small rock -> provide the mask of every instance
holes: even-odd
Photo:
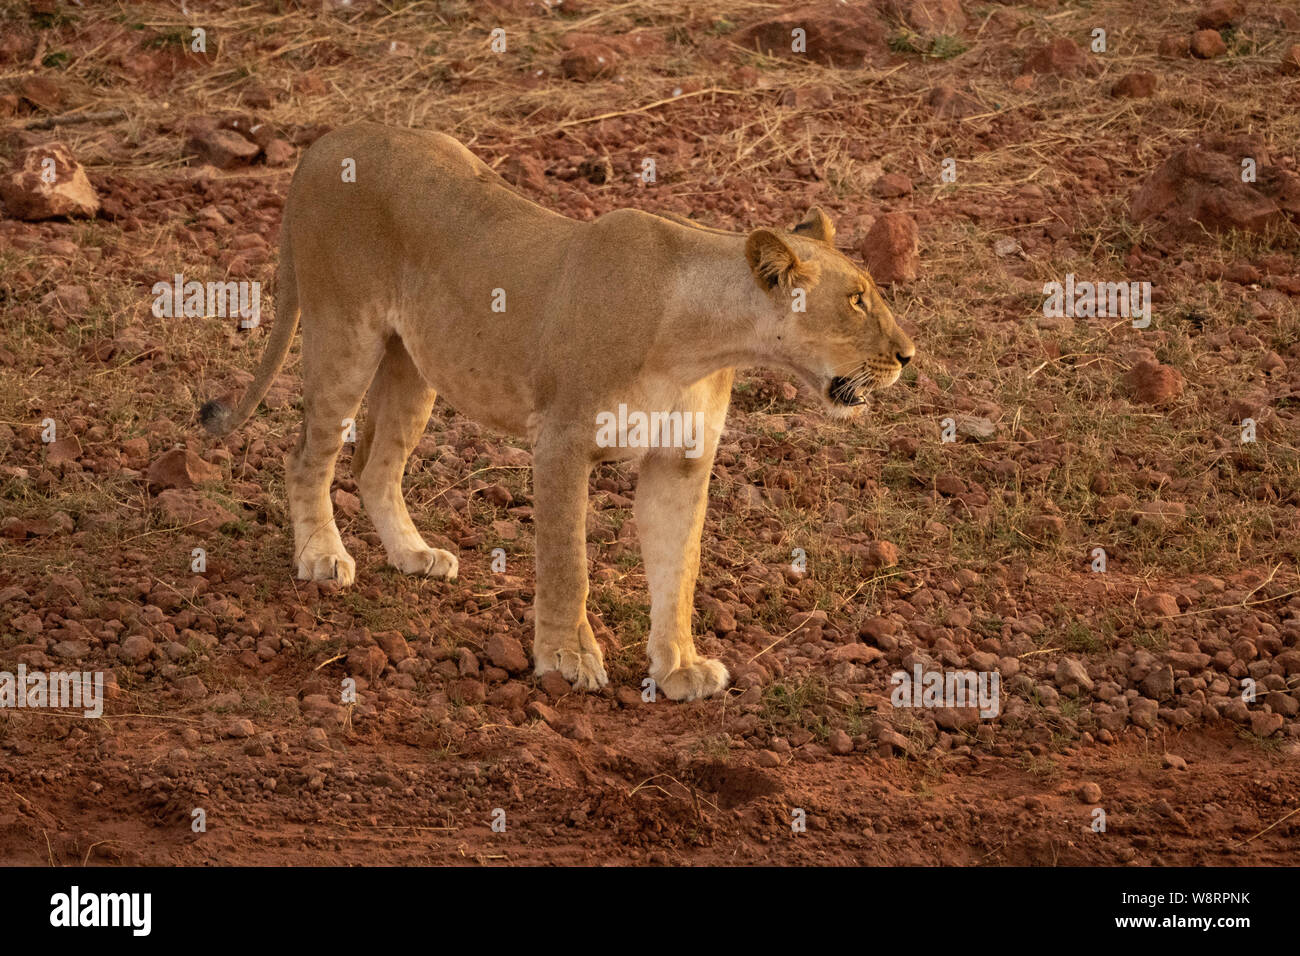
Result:
[[[868,543],[862,553],[864,562],[869,570],[877,570],[897,566],[899,555],[897,547],[892,543],[887,541],[873,541]]]
[[[1224,55],[1227,51],[1227,46],[1219,32],[1211,29],[1203,29],[1195,32],[1191,39],[1189,47],[1193,56],[1203,59],[1210,59]]]
[[[1061,37],[1033,51],[1026,57],[1021,73],[1053,74],[1063,76],[1075,76],[1090,72],[1090,64],[1082,49],[1069,38]]]
[[[1083,665],[1079,661],[1069,658],[1063,658],[1058,664],[1054,676],[1055,683],[1062,689],[1074,686],[1087,691],[1092,689],[1094,684]]]
[[[858,250],[872,277],[878,283],[901,282],[915,280],[919,274],[919,235],[915,221],[904,213],[887,213],[877,219],[860,245]]]
[[[1173,595],[1163,592],[1146,595],[1139,599],[1137,606],[1141,612],[1158,617],[1172,617],[1178,615],[1179,610],[1176,598]]]
[[[150,465],[147,474],[147,479],[150,486],[155,489],[179,488],[188,489],[207,481],[215,480],[221,477],[220,467],[202,460],[194,451],[187,449],[174,449],[163,454]]]
[[[884,174],[876,180],[872,187],[872,194],[879,198],[885,199],[894,198],[910,195],[913,190],[913,185],[910,179],[900,174]]]
[[[501,634],[491,634],[484,643],[484,653],[494,666],[499,667],[513,674],[523,673],[529,669],[529,661],[520,641],[513,637]]]
[[[1175,680],[1172,667],[1168,665],[1150,672],[1140,683],[1140,689],[1146,697],[1157,701],[1170,699],[1173,695],[1175,688]]]
[[[1195,22],[1196,29],[1207,30],[1220,30],[1233,25],[1240,21],[1244,13],[1244,9],[1241,0],[1217,0],[1208,4],[1198,13]]]
[[[1134,700],[1130,706],[1130,718],[1134,725],[1149,730],[1154,730],[1157,724],[1159,704],[1154,699],[1142,697]]]
[[[237,739],[242,739],[251,738],[255,732],[255,728],[251,720],[244,718],[237,718],[230,723],[224,730],[224,736],[228,738]]]
[[[585,82],[613,74],[619,62],[618,54],[608,45],[597,43],[586,43],[566,52],[561,59],[560,69],[564,78]]]
[[[239,522],[239,516],[216,502],[204,497],[196,491],[172,488],[162,491],[158,496],[157,501],[164,515],[172,525],[181,527],[199,534],[216,532],[224,525]]]
[[[390,662],[395,666],[408,659],[412,656],[408,643],[400,631],[393,630],[375,633],[373,636],[375,641],[387,657]]]
[[[294,147],[286,140],[279,138],[271,140],[265,147],[264,152],[265,163],[269,166],[285,166],[292,162],[296,154]]]
[[[119,646],[119,655],[122,660],[132,664],[139,663],[148,659],[153,655],[155,648],[153,642],[143,635],[131,635],[123,640]]]
[[[1178,397],[1183,389],[1183,377],[1176,369],[1158,362],[1148,360],[1137,363],[1123,377],[1124,384],[1133,398],[1140,403],[1158,405],[1166,403]]]
[[[1290,45],[1284,54],[1279,64],[1279,71],[1286,75],[1293,75],[1300,74],[1300,43]]]
[[[193,131],[187,142],[187,150],[198,158],[201,162],[209,164],[221,170],[229,170],[250,164],[261,151],[260,147],[234,130],[204,126]]]
[[[1282,729],[1285,720],[1281,714],[1261,711],[1253,711],[1250,715],[1251,732],[1260,737],[1267,737]]]
[[[30,221],[67,217],[94,217],[100,209],[100,201],[84,170],[66,147],[57,142],[31,147],[15,157],[11,171],[0,177],[0,196],[9,215],[13,218]],[[53,182],[47,182],[47,170],[53,170]]]
[[[1086,804],[1096,804],[1102,799],[1102,791],[1099,785],[1091,781],[1082,783],[1077,789],[1076,793],[1080,801]]]
[[[1118,98],[1148,98],[1154,94],[1158,86],[1158,78],[1154,73],[1147,71],[1135,71],[1125,75],[1111,88],[1111,95]]]

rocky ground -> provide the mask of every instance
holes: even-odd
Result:
[[[788,7],[745,0],[336,2],[89,3],[0,0],[0,670],[104,670],[113,694],[101,719],[30,709],[0,709],[0,860],[11,863],[484,863],[1261,864],[1292,862],[1300,837],[1300,519],[1300,176],[1300,14],[1291,3],[993,3],[921,0]],[[253,331],[226,317],[154,317],[155,282],[271,278],[287,180],[301,150],[329,128],[360,117],[451,132],[538,202],[582,220],[629,204],[734,229],[792,224],[817,203],[837,222],[840,246],[869,265],[919,349],[915,362],[859,423],[831,421],[787,378],[760,370],[741,375],[714,474],[697,601],[699,643],[736,675],[727,697],[685,705],[641,700],[648,604],[633,517],[634,469],[604,466],[591,479],[591,615],[612,679],[597,695],[531,676],[532,526],[529,452],[440,405],[407,473],[407,498],[426,538],[460,556],[456,583],[409,579],[387,568],[343,454],[333,496],[359,581],[348,591],[292,580],[282,465],[299,420],[295,356],[250,424],[224,443],[203,438],[193,421],[200,400],[247,384],[274,317]],[[998,673],[1000,712],[892,706],[890,674],[915,668]],[[1152,320],[1043,314],[1044,283],[1151,282]],[[356,680],[357,703],[339,704],[345,677]]]

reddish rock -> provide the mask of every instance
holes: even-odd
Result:
[[[1251,732],[1259,737],[1267,737],[1282,729],[1284,722],[1282,714],[1259,711],[1254,711],[1250,715]]]
[[[878,178],[872,187],[872,194],[879,198],[885,199],[902,197],[911,194],[913,190],[913,185],[909,178],[900,174],[885,174]]]
[[[220,468],[199,458],[196,453],[188,449],[174,449],[165,453],[150,465],[147,474],[147,481],[152,491],[173,488],[188,489],[204,482],[218,479],[221,475]]]
[[[699,595],[698,604],[702,612],[707,612],[712,622],[712,630],[721,636],[736,630],[737,626],[736,620],[729,608],[720,601],[708,595]]]
[[[973,730],[980,722],[979,710],[975,707],[944,707],[933,708],[932,715],[936,724],[941,729],[955,733]]]
[[[352,648],[347,655],[346,664],[348,672],[355,676],[363,677],[367,680],[372,681],[379,676],[387,665],[389,660],[387,655],[382,648],[375,644],[368,644]]]
[[[562,57],[560,66],[562,75],[566,78],[584,82],[612,75],[619,64],[619,56],[611,46],[598,43],[589,43],[567,51]]]
[[[734,35],[735,42],[745,48],[758,50],[769,55],[791,58],[808,58],[829,65],[849,68],[862,66],[865,61],[884,52],[885,29],[870,8],[851,8],[832,3],[806,7],[762,21],[739,30]],[[806,52],[795,52],[793,32],[797,29],[805,30]]]
[[[196,533],[214,533],[226,524],[237,522],[240,517],[226,508],[192,490],[166,489],[159,494],[157,500],[163,514],[171,524]]]
[[[84,170],[66,147],[57,142],[26,149],[16,157],[10,171],[0,178],[0,198],[9,217],[30,221],[66,217],[92,217],[99,211],[100,201]]]
[[[373,636],[375,641],[383,651],[390,662],[394,665],[398,664],[412,656],[408,643],[400,631],[393,630],[375,633]]]
[[[542,675],[538,680],[538,685],[542,692],[546,694],[548,698],[554,701],[573,693],[573,688],[569,681],[557,670],[551,670]]]
[[[285,139],[275,138],[264,146],[264,158],[267,166],[284,166],[292,163],[296,155],[296,151],[292,144]]]
[[[837,663],[848,662],[864,664],[871,664],[885,656],[881,650],[861,643],[852,643],[838,646],[833,649],[827,654],[825,659],[831,663]]]
[[[494,689],[488,696],[488,702],[495,706],[500,706],[512,711],[517,710],[522,711],[528,702],[529,688],[520,681],[509,681]]]
[[[543,703],[537,701],[533,701],[528,704],[526,708],[526,712],[529,717],[542,720],[550,726],[554,727],[562,722],[560,716],[554,709]]]
[[[249,165],[261,151],[260,147],[234,130],[198,124],[192,131],[186,145],[187,151],[193,154],[201,161],[224,171]]]
[[[464,678],[454,682],[449,689],[449,696],[453,699],[469,705],[475,705],[483,703],[486,699],[486,687],[482,681],[471,678]]]
[[[1159,220],[1172,230],[1190,238],[1201,234],[1202,227],[1219,232],[1236,229],[1259,233],[1284,222],[1288,213],[1273,196],[1300,210],[1300,186],[1283,171],[1269,167],[1266,147],[1250,137],[1211,137],[1179,149],[1147,178],[1133,199],[1129,215],[1137,222]],[[1256,183],[1242,182],[1242,160],[1252,158],[1256,164]]]
[[[1148,594],[1139,599],[1137,603],[1139,611],[1157,617],[1175,617],[1179,612],[1177,601],[1173,595],[1164,592]]]
[[[69,317],[82,317],[90,308],[90,296],[84,286],[65,284],[61,284],[41,298],[41,304],[44,309],[52,311],[56,309]]]
[[[1219,30],[1231,26],[1240,21],[1244,13],[1243,3],[1238,0],[1218,0],[1203,7],[1196,17],[1195,26],[1202,30]]]
[[[1158,86],[1158,79],[1155,74],[1148,71],[1137,71],[1124,75],[1111,89],[1111,96],[1125,98],[1148,98],[1154,94]]]
[[[919,237],[917,227],[913,219],[903,213],[887,213],[877,220],[859,246],[859,253],[866,263],[869,274],[878,283],[902,282],[916,279],[919,274]]]
[[[1202,59],[1211,59],[1224,55],[1227,51],[1227,47],[1222,37],[1217,30],[1205,29],[1196,31],[1192,36],[1189,47],[1193,56]]]
[[[81,457],[82,451],[79,439],[75,436],[69,436],[55,441],[47,445],[47,462],[51,464],[62,464],[76,461]]]
[[[783,91],[778,101],[780,105],[802,109],[824,109],[832,105],[834,97],[832,88],[822,85],[816,85],[795,88]]]
[[[496,666],[514,674],[523,673],[529,669],[529,661],[520,641],[508,635],[492,634],[485,641],[483,647],[485,656]]]
[[[1021,74],[1052,74],[1060,76],[1079,76],[1095,71],[1095,66],[1084,51],[1070,39],[1062,37],[1034,50],[1027,55],[1021,70]]]
[[[1064,519],[1056,515],[1036,515],[1030,517],[1026,523],[1027,531],[1036,538],[1059,538],[1065,533],[1065,524]]]
[[[952,497],[964,494],[968,490],[965,482],[958,476],[951,474],[944,474],[936,477],[934,484],[937,491],[941,494]]]
[[[968,20],[959,0],[909,0],[909,2],[895,3],[895,8],[902,8],[906,22],[914,29],[923,34],[930,35],[957,34],[966,28]]]
[[[1300,74],[1300,43],[1290,45],[1284,54],[1279,64],[1279,69],[1283,74],[1290,75]]]
[[[343,489],[337,489],[331,494],[331,499],[336,509],[345,516],[354,517],[360,513],[361,503],[358,496]]]
[[[1131,518],[1139,527],[1154,530],[1166,530],[1180,524],[1186,516],[1186,506],[1183,502],[1163,501],[1157,500],[1143,503],[1134,508]]]
[[[145,635],[130,635],[119,644],[119,657],[124,661],[131,664],[135,664],[149,659],[155,651],[155,646]]]
[[[864,561],[868,569],[875,570],[897,566],[899,554],[897,547],[893,543],[886,541],[874,541],[867,544],[863,553]]]
[[[1134,400],[1140,403],[1158,405],[1172,400],[1181,394],[1183,386],[1183,377],[1176,369],[1158,362],[1147,360],[1138,363],[1125,374],[1123,380],[1125,386]]]
[[[1158,46],[1158,56],[1169,58],[1181,58],[1189,56],[1189,36],[1180,34],[1163,37]]]
[[[37,108],[53,113],[61,112],[66,106],[68,99],[68,86],[58,78],[42,75],[32,75],[23,79],[18,86],[18,92],[22,98]]]

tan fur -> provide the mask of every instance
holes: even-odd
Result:
[[[304,421],[298,446],[286,464],[298,577],[352,583],[356,570],[334,524],[329,492],[345,419],[355,417],[367,390],[370,402],[353,463],[359,489],[392,564],[407,573],[454,577],[458,559],[425,544],[407,513],[400,489],[404,463],[422,434],[438,391],[467,416],[533,443],[537,567],[534,648],[536,673],[558,670],[580,688],[595,689],[607,683],[602,656],[587,621],[586,499],[589,473],[597,461],[631,457],[641,465],[635,510],[651,598],[650,671],[660,690],[675,700],[718,693],[729,681],[724,665],[697,654],[691,635],[693,596],[711,467],[736,367],[764,365],[793,371],[838,416],[858,413],[831,394],[833,380],[848,391],[891,384],[914,350],[866,274],[833,248],[830,220],[818,209],[792,231],[762,229],[745,236],[624,209],[581,223],[545,210],[513,191],[463,146],[446,135],[362,124],[331,132],[307,150],[293,179],[284,213],[279,314],[258,376],[235,412],[217,406],[205,411],[205,423],[224,434],[251,415],[283,361],[301,307]],[[621,405],[633,410],[703,412],[704,432],[699,458],[671,448],[598,448],[596,417]],[[356,183],[341,180],[342,162],[355,160]],[[496,289],[505,291],[506,311],[491,310]],[[798,296],[806,296],[806,311],[792,311]]]

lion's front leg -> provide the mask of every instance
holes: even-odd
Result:
[[[534,450],[534,481],[537,587],[534,606],[535,620],[534,657],[535,673],[540,675],[556,669],[579,690],[597,690],[608,682],[602,655],[585,614],[588,589],[586,545],[587,484],[592,464],[581,441],[540,440]]]
[[[698,655],[691,633],[693,598],[699,564],[700,540],[707,504],[707,492],[713,455],[711,447],[706,455],[692,459],[682,457],[681,452],[649,453],[642,461],[635,502],[635,512],[651,598],[651,631],[648,643],[651,676],[664,693],[673,700],[691,700],[710,696],[725,689],[731,677],[722,662]]]

